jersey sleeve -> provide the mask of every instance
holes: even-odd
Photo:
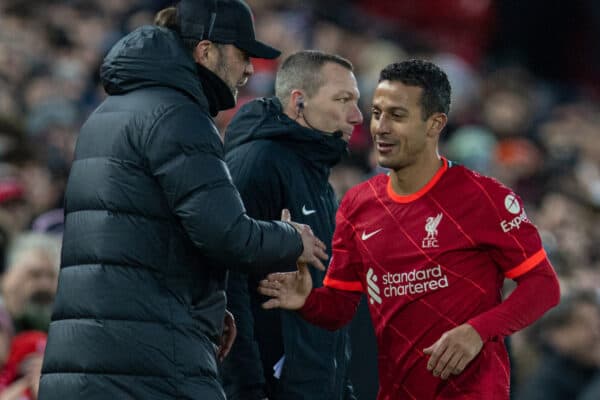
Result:
[[[483,341],[487,341],[494,337],[504,337],[524,328],[538,319],[547,311],[558,304],[560,297],[560,289],[557,277],[552,267],[547,261],[543,261],[534,269],[516,278],[517,286],[507,299],[498,305],[475,317],[468,321],[479,334]]]
[[[488,205],[480,208],[479,225],[477,237],[480,243],[489,249],[489,255],[508,279],[515,279],[530,271],[547,260],[547,255],[543,248],[538,231],[534,224],[530,221],[524,208],[522,200],[512,191],[498,182],[490,179],[481,184],[484,196],[483,204]]]
[[[318,288],[312,290],[304,305],[299,311],[300,315],[309,322],[315,325],[328,330],[333,331],[341,328],[350,322],[356,313],[357,308],[361,298],[361,294],[355,291],[337,290],[326,286]]]
[[[328,270],[323,282],[324,286],[340,290],[358,292],[363,292],[363,284],[360,276],[360,268],[362,264],[362,260],[359,252],[356,248],[354,239],[355,235],[353,226],[347,217],[348,210],[349,196],[345,196],[336,214],[336,226],[332,243],[332,256],[329,265]]]

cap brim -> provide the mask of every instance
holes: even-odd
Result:
[[[235,43],[236,46],[241,49],[248,53],[252,57],[256,58],[271,59],[275,59],[281,55],[280,51],[266,44],[256,40],[249,41],[240,41]]]

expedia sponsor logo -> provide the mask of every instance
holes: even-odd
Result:
[[[515,215],[519,214],[521,210],[521,207],[516,196],[515,195],[511,193],[506,196],[504,202],[506,210]]]
[[[507,233],[514,229],[520,229],[520,225],[524,222],[528,222],[528,219],[524,209],[521,206],[515,194],[511,193],[505,197],[504,201],[504,205],[507,211],[512,214],[517,216],[510,220],[502,220],[500,224],[503,232]]]
[[[517,216],[511,220],[505,220],[501,221],[501,225],[502,231],[506,233],[511,231],[514,229],[520,229],[520,225],[524,222],[529,222],[528,218],[524,209],[523,208],[521,214]]]

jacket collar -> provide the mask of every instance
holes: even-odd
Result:
[[[258,140],[269,140],[278,142],[291,149],[301,157],[311,162],[328,168],[338,163],[343,155],[347,153],[347,144],[343,139],[332,134],[304,127],[286,115],[278,98],[260,98],[249,102],[242,106],[228,126],[225,136],[225,151],[227,152],[245,143]]]
[[[208,69],[198,64],[197,65],[198,75],[205,95],[208,102],[209,110],[211,116],[216,116],[219,111],[226,110],[235,107],[236,101],[234,96],[230,89],[220,77]]]

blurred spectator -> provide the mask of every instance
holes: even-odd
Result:
[[[48,330],[53,302],[56,294],[59,264],[60,242],[58,238],[49,235],[28,233],[20,235],[15,238],[7,253],[6,270],[2,277],[1,292],[3,302],[11,316],[17,332],[27,330],[35,329],[44,331]]]
[[[9,358],[11,344],[14,334],[14,330],[10,315],[2,304],[0,304],[0,394],[4,391],[14,378],[14,370],[7,368],[7,362]]]
[[[600,108],[597,104],[593,105],[586,102],[558,106],[553,109],[549,119],[539,126],[539,136],[546,149],[548,166],[556,173],[553,182],[558,186],[562,186],[578,195],[582,201],[588,202],[596,207],[600,207],[600,142],[599,138],[600,126]]]
[[[541,171],[543,164],[542,154],[539,148],[529,139],[525,137],[503,138],[497,144],[492,154],[494,158],[494,170],[492,171],[495,178],[500,180],[503,184],[517,188],[523,199],[528,202],[535,198],[539,198],[540,191],[538,175]]]
[[[10,354],[3,368],[0,379],[8,379],[7,383],[3,388],[3,384],[0,380],[0,400],[36,400],[38,392],[40,376],[47,336],[45,332],[35,331],[26,331],[15,336],[12,340],[10,348]]]
[[[598,294],[593,291],[578,291],[571,294],[563,300],[561,304],[542,318],[532,329],[532,341],[540,345],[542,353],[537,369],[527,383],[523,384],[516,399],[531,400],[554,400],[579,399],[585,392],[587,387],[592,384],[595,375],[600,372],[600,307],[598,301]]]
[[[31,217],[31,210],[25,200],[25,186],[19,181],[15,179],[0,179],[0,227],[10,236],[17,234],[25,229]]]
[[[409,1],[383,0],[360,0],[359,3],[362,11],[372,15],[378,15],[380,23],[384,21],[395,27],[397,31],[409,32],[415,42],[420,42],[436,48],[449,50],[475,65],[481,61],[490,39],[494,20],[494,11],[493,2],[489,0],[431,0]]]
[[[591,268],[595,262],[592,250],[600,238],[597,229],[595,230],[597,219],[592,211],[574,195],[554,191],[546,194],[542,200],[535,219],[538,224],[548,250],[549,257],[557,262],[556,267],[563,278],[563,283],[569,288],[579,287],[583,282],[575,282],[579,270]],[[595,270],[596,275],[600,274],[599,270]],[[593,279],[587,282],[594,283]]]
[[[446,141],[444,146],[445,152],[449,158],[462,164],[483,174],[491,174],[494,163],[494,156],[497,144],[497,140],[493,133],[484,127],[473,125],[465,125],[455,130],[450,139]]]
[[[27,150],[25,132],[18,124],[17,120],[0,115],[0,163],[18,164],[27,156]]]
[[[3,367],[8,360],[10,349],[11,344],[14,333],[14,329],[12,323],[10,315],[6,309],[5,309],[4,305],[0,304],[0,370],[4,369]],[[4,375],[0,372],[0,392],[3,388],[2,383],[3,381],[2,376]]]
[[[62,199],[66,182],[66,169],[59,165],[50,167],[44,161],[32,159],[23,166],[20,170],[20,177],[25,189],[24,194],[24,198],[31,212],[31,219],[26,222],[31,223],[33,219],[48,211],[61,207]]]
[[[5,228],[0,224],[0,275],[4,272],[5,268],[5,264],[6,252],[9,242],[9,235]]]
[[[531,82],[531,77],[528,72],[520,68],[503,68],[497,70],[485,77],[481,89],[481,114],[483,123],[501,138],[526,135],[530,132],[535,115],[534,97],[533,86]]]

